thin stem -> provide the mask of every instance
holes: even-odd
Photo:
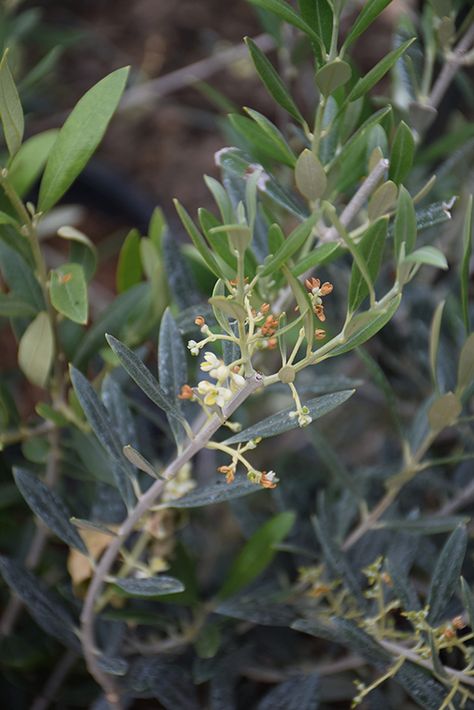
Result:
[[[465,53],[470,49],[474,41],[474,23],[473,23],[451,54],[444,65],[437,79],[427,100],[427,104],[433,108],[438,108],[448,88],[455,76],[458,70],[460,61]]]
[[[102,688],[111,707],[117,710],[122,708],[120,693],[113,677],[104,672],[99,665],[94,629],[96,601],[102,590],[106,579],[123,544],[141,518],[151,507],[162,492],[166,481],[155,482],[141,498],[120,527],[116,538],[113,539],[98,564],[88,589],[81,616],[81,639],[87,665],[90,672]],[[221,418],[215,414],[201,429],[186,447],[169,465],[162,475],[167,480],[174,477],[186,462],[204,448],[221,425]],[[255,374],[247,380],[245,385],[233,398],[223,410],[223,416],[226,420],[262,383],[262,375]]]
[[[58,664],[49,678],[40,694],[34,701],[31,706],[30,710],[46,710],[50,704],[57,700],[57,693],[68,674],[76,662],[78,657],[75,652],[69,650],[63,655]]]
[[[8,431],[0,435],[0,450],[6,446],[25,441],[35,437],[44,435],[49,433],[56,428],[52,422],[44,422],[35,427],[29,428],[23,428],[13,431]]]

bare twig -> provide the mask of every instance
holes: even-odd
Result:
[[[474,480],[465,489],[460,491],[452,500],[446,502],[439,510],[436,514],[438,516],[444,516],[449,515],[465,507],[474,500]]]
[[[431,107],[436,109],[441,102],[450,84],[454,78],[464,55],[471,47],[474,42],[474,25],[473,23],[450,55],[443,67],[436,81],[428,98],[427,103]]]
[[[75,663],[78,657],[75,652],[69,650],[63,655],[58,664],[48,679],[43,689],[38,697],[34,701],[31,706],[30,710],[46,710],[52,702],[56,700],[57,693],[69,672]]]
[[[211,57],[196,62],[138,86],[132,87],[126,91],[120,104],[119,111],[124,111],[131,108],[139,106],[206,79],[227,66],[246,57],[248,53],[247,46],[240,44],[222,51]],[[263,52],[271,51],[275,45],[273,38],[266,34],[262,34],[253,39]]]
[[[162,474],[165,480],[157,480],[145,493],[120,527],[117,536],[112,541],[100,560],[88,589],[81,616],[81,639],[87,665],[90,672],[103,689],[110,706],[116,710],[120,710],[122,705],[119,691],[113,678],[101,669],[98,660],[98,650],[96,646],[94,628],[96,602],[103,588],[106,579],[119,552],[121,547],[140,519],[150,508],[161,494],[167,480],[173,478],[185,464],[206,445],[222,424],[222,418],[215,414],[202,428],[188,445],[169,465]],[[223,410],[222,415],[225,420],[262,384],[263,377],[256,373],[247,379],[245,386],[238,392]]]

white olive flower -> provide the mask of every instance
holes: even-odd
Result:
[[[189,340],[187,344],[187,348],[190,350],[191,354],[195,356],[199,355],[199,348],[198,343],[194,340]]]
[[[199,394],[204,395],[204,404],[208,406],[212,406],[216,405],[222,408],[224,407],[226,403],[232,396],[232,392],[228,389],[214,384],[208,381],[204,380],[199,382],[197,387]]]

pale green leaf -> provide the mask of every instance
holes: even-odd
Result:
[[[51,272],[50,289],[51,302],[53,306],[57,311],[71,320],[78,323],[83,324],[87,323],[88,315],[88,303],[87,286],[83,268],[79,264],[69,263],[61,266]]]
[[[308,149],[304,149],[297,159],[295,170],[295,180],[298,189],[303,196],[310,201],[314,201],[323,195],[327,184],[327,178],[324,170],[318,158]]]
[[[18,354],[18,361],[21,369],[30,382],[40,387],[45,387],[53,363],[54,353],[54,337],[48,314],[42,310],[29,325],[23,334],[20,340]]]
[[[18,151],[22,142],[24,130],[24,120],[23,111],[17,89],[9,68],[7,58],[8,50],[4,52],[0,65],[0,117],[3,129],[4,136],[10,156],[14,156]]]

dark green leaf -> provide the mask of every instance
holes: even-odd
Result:
[[[43,310],[45,306],[41,288],[36,278],[30,265],[23,256],[0,239],[0,267],[4,280],[12,292],[10,295],[17,297],[31,305],[35,312]]]
[[[358,80],[353,89],[351,90],[347,99],[349,101],[354,101],[361,97],[366,95],[383,77],[394,65],[415,40],[414,38],[408,40],[389,53],[374,66],[365,76]]]
[[[283,136],[278,140],[276,135],[267,132],[263,126],[261,120],[257,123],[250,118],[236,114],[229,114],[229,120],[233,128],[244,138],[253,154],[263,156],[266,160],[271,159],[292,167],[295,162],[295,158],[290,149],[284,141]]]
[[[265,10],[269,10],[285,21],[301,30],[304,33],[311,39],[320,44],[320,37],[304,19],[294,11],[292,7],[284,0],[249,0],[250,3],[258,6]]]
[[[468,624],[473,630],[474,626],[474,595],[466,580],[461,576],[461,589],[464,606],[467,613],[467,618]]]
[[[361,11],[347,36],[344,42],[343,49],[347,49],[370,25],[385,8],[390,4],[391,0],[368,0],[363,6]]]
[[[61,129],[49,155],[40,188],[38,209],[44,212],[50,210],[68,189],[85,166],[101,141],[124,90],[129,68],[127,67],[112,72],[93,87],[80,99]]]
[[[77,532],[70,522],[70,514],[65,505],[59,496],[34,475],[20,468],[15,468],[14,475],[16,484],[25,500],[31,509],[45,524],[51,530],[68,545],[77,549],[87,556],[87,549]]]
[[[465,526],[459,526],[449,537],[439,555],[431,580],[427,601],[429,609],[427,620],[430,625],[437,626],[443,621],[447,606],[453,595],[458,584],[467,544],[467,534]]]
[[[396,681],[403,686],[406,691],[419,706],[425,710],[439,710],[443,703],[446,697],[446,690],[441,683],[434,679],[431,674],[418,666],[408,661],[405,661],[395,676]]]
[[[178,580],[172,577],[161,575],[160,576],[144,578],[134,578],[122,579],[118,578],[113,581],[114,586],[125,592],[127,596],[136,597],[155,597],[168,594],[183,592],[185,588],[183,584]]]
[[[333,622],[335,627],[338,640],[348,646],[351,650],[365,658],[373,665],[377,668],[382,668],[391,662],[391,655],[367,633],[356,625],[353,621],[341,618],[333,618]]]
[[[368,229],[357,246],[357,249],[366,265],[372,284],[374,284],[380,268],[386,239],[388,222],[388,218],[380,218],[373,224]],[[352,268],[348,299],[349,309],[352,313],[359,307],[368,293],[368,286],[364,278],[355,261],[354,262]]]
[[[464,344],[461,350],[458,367],[457,382],[457,391],[462,392],[467,388],[468,388],[474,379],[474,333],[471,333]]]
[[[323,54],[324,49],[329,52],[332,40],[333,26],[333,10],[330,3],[326,0],[298,0],[298,4],[300,8],[301,15],[306,22],[315,32],[319,36],[320,42],[312,42],[315,53],[319,64],[323,63],[326,57]]]
[[[12,295],[7,295],[0,292],[0,316],[10,318],[26,316],[30,316],[35,314],[35,310],[31,304]]]
[[[275,272],[295,254],[304,244],[312,232],[317,217],[316,212],[292,231],[290,235],[285,240],[274,254],[266,260],[262,270],[260,272],[261,277],[269,275]]]
[[[164,507],[170,507],[179,509],[183,508],[196,508],[224,502],[230,500],[258,492],[264,490],[254,483],[249,481],[245,476],[237,476],[231,484],[227,484],[224,480],[220,480],[211,485],[195,489],[188,494],[174,500],[167,501]]]
[[[127,235],[120,250],[117,267],[116,276],[117,293],[121,293],[127,290],[136,284],[140,282],[142,275],[142,268],[140,256],[140,235],[137,229],[132,229]]]
[[[73,619],[57,597],[48,589],[44,585],[42,581],[17,562],[6,557],[0,557],[0,572],[8,586],[14,591],[27,607],[36,622],[47,634],[52,636],[76,651],[80,652],[80,644],[75,632]]]
[[[71,320],[81,324],[86,324],[88,317],[88,303],[87,286],[83,268],[79,264],[69,263],[54,269],[51,273],[50,290],[51,302],[53,306],[57,311]]]
[[[113,472],[117,487],[125,503],[129,506],[133,505],[134,497],[130,478],[133,476],[133,470],[123,456],[121,443],[116,432],[111,426],[109,414],[86,378],[77,370],[71,366],[70,370],[72,383],[79,401],[92,429],[102,445],[114,460]]]
[[[110,346],[117,356],[121,364],[131,377],[142,390],[155,404],[166,412],[171,414],[179,420],[183,419],[181,414],[148,369],[135,353],[124,344],[109,334],[106,334],[106,339]]]
[[[309,254],[299,261],[297,262],[296,266],[291,269],[293,275],[297,277],[303,274],[308,270],[331,261],[343,251],[338,243],[327,243],[315,247]]]
[[[238,595],[221,603],[214,609],[215,613],[246,621],[263,626],[277,626],[288,627],[295,620],[296,612],[292,606],[267,599],[267,596],[256,596],[251,593],[248,595]],[[276,545],[275,548],[281,549],[281,545]]]
[[[404,182],[410,171],[413,163],[413,159],[415,151],[415,141],[412,132],[404,121],[401,121],[396,131],[390,155],[389,178],[399,185]]]
[[[184,207],[175,199],[174,204],[180,218],[184,226],[194,245],[206,264],[213,274],[219,278],[223,276],[222,271],[217,262],[214,256],[208,247],[203,236],[194,224]]]
[[[247,585],[269,566],[277,552],[273,547],[286,537],[295,522],[295,513],[287,511],[273,517],[257,530],[247,542],[233,563],[227,575],[223,586],[217,595],[221,600],[231,596]]]
[[[232,444],[251,440],[258,437],[267,438],[298,427],[298,419],[290,417],[293,408],[289,407],[236,434],[227,440],[225,444]],[[354,394],[355,390],[345,390],[314,398],[304,403],[309,411],[309,415],[314,420],[328,413],[346,401]]]
[[[15,83],[8,66],[7,57],[8,50],[4,52],[0,65],[0,117],[3,129],[4,136],[10,156],[15,155],[19,149],[22,143],[24,128],[24,118],[21,103]]]
[[[432,517],[409,518],[384,520],[376,526],[380,529],[401,530],[407,533],[411,533],[421,535],[425,534],[429,535],[450,532],[461,524],[469,523],[469,518],[460,516],[430,516]]]
[[[277,153],[276,158],[290,167],[294,167],[296,161],[296,157],[293,151],[278,128],[267,118],[259,112],[246,107],[244,109],[249,116],[258,124],[272,142],[274,149]]]
[[[277,103],[281,106],[296,120],[304,126],[305,121],[298,108],[289,93],[286,87],[271,63],[265,55],[253,41],[248,36],[245,40],[257,72],[268,91]]]

